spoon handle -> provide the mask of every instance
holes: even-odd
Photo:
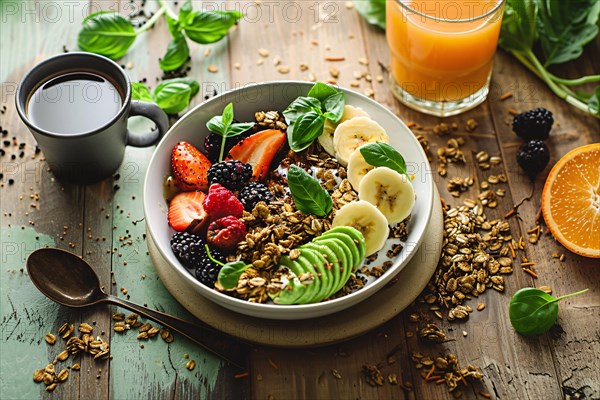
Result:
[[[105,301],[130,310],[172,329],[194,341],[209,351],[219,356],[234,365],[243,369],[247,369],[247,357],[250,349],[249,345],[215,329],[205,324],[194,324],[172,316],[150,309],[108,294]]]

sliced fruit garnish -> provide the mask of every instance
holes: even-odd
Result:
[[[184,191],[205,190],[208,188],[207,172],[211,165],[210,160],[195,147],[186,141],[181,141],[175,145],[172,151],[171,164],[174,179],[177,186]]]
[[[169,204],[168,215],[168,222],[171,227],[177,231],[183,231],[200,232],[206,228],[209,219],[202,204],[206,196],[203,192],[197,191],[192,192],[182,192],[174,196]]]
[[[228,160],[234,159],[252,165],[253,169],[253,180],[257,181],[265,179],[267,177],[271,163],[278,152],[286,141],[286,134],[279,130],[273,129],[269,129],[254,134],[241,141],[232,148],[226,158]]]
[[[367,162],[359,149],[365,145],[362,145],[352,152],[348,161],[347,170],[347,177],[353,188],[358,192],[360,182],[366,174],[370,171],[376,167]]]
[[[415,202],[415,195],[413,187],[410,181],[406,176],[386,167],[378,167],[368,172],[361,180],[358,191],[360,200],[365,200],[372,204],[380,210],[387,219],[389,224],[400,222],[410,215]]]
[[[366,257],[382,249],[389,235],[389,229],[387,220],[380,210],[370,203],[363,200],[348,203],[341,207],[337,212],[332,223],[333,227],[345,226],[352,227],[361,232],[364,237],[366,248]]]
[[[333,142],[333,138],[334,132],[337,126],[342,123],[350,119],[357,117],[369,117],[368,113],[359,107],[357,107],[350,105],[345,105],[343,114],[340,120],[336,124],[328,119],[324,123],[323,133],[318,137],[318,141],[326,152],[335,157],[335,148]]]
[[[337,160],[343,165],[346,166],[352,152],[362,145],[368,143],[373,143],[378,142],[389,143],[389,137],[383,127],[373,120],[367,117],[356,117],[339,124],[335,130],[333,140]]]
[[[542,196],[542,209],[545,222],[553,235],[564,247],[577,254],[587,257],[600,258],[600,143],[595,143],[574,149],[561,158],[552,169],[546,180]]]

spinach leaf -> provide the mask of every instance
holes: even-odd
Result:
[[[242,273],[253,264],[246,264],[241,261],[233,261],[235,262],[230,262],[223,265],[218,274],[218,283],[223,289],[230,290],[235,288],[240,277]]]
[[[556,298],[536,288],[522,288],[512,296],[509,306],[509,318],[514,329],[519,333],[526,336],[540,334],[549,330],[556,321],[558,314],[558,301],[568,297],[577,295],[586,292],[588,289]]]
[[[380,143],[372,143],[361,146],[360,151],[367,163],[375,167],[385,166],[392,169],[401,174],[408,176],[406,172],[406,164],[402,155],[389,144],[378,142]]]
[[[161,58],[159,62],[161,70],[166,71],[172,71],[177,69],[181,67],[188,60],[189,54],[189,48],[185,38],[182,33],[177,33],[173,36],[173,40],[169,44],[166,52],[162,59]]]
[[[296,121],[301,115],[310,111],[321,110],[321,103],[318,99],[310,97],[297,97],[283,112],[284,116],[288,125],[293,125]]]
[[[132,83],[132,99],[134,100],[138,100],[152,102],[153,100],[151,93],[149,89],[145,84],[137,82],[133,82],[135,83]]]
[[[509,51],[530,51],[536,38],[536,23],[538,11],[538,5],[537,0],[506,0],[499,41],[500,46]]]
[[[354,6],[358,12],[362,15],[369,24],[375,25],[385,30],[386,28],[386,0],[354,0],[353,2]]]
[[[541,47],[545,58],[544,66],[562,63],[576,59],[583,53],[583,46],[595,38],[599,30],[597,25],[600,9],[600,2],[596,0],[547,0],[538,2],[539,9],[537,25]]]
[[[312,142],[322,134],[325,121],[325,117],[320,111],[310,111],[300,116],[293,125],[292,131],[288,133],[288,142],[291,149],[296,152],[300,152],[310,146]]]
[[[326,115],[326,118],[336,123],[342,118],[344,112],[345,102],[345,97],[343,92],[337,92],[329,96],[323,101],[323,106],[327,115],[327,113],[331,113],[331,117]]]
[[[232,26],[244,15],[237,11],[207,11],[205,12],[193,12],[187,17],[186,21],[182,21],[184,30],[187,37],[197,43],[204,44],[212,43],[217,41],[224,37]]]
[[[135,40],[137,34],[129,21],[118,13],[102,11],[91,14],[82,21],[83,26],[78,36],[78,45],[81,50],[103,55],[112,59],[118,59],[125,55]]]
[[[325,84],[326,83],[316,82],[310,90],[306,96],[314,98],[318,100],[322,103],[329,97],[339,92],[334,88],[329,85]]]
[[[288,171],[287,178],[289,187],[295,202],[297,209],[308,214],[313,214],[317,216],[324,216],[328,215],[332,208],[333,202],[328,192],[322,187],[318,181],[301,168],[295,165],[291,165]]]

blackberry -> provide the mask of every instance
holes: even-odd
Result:
[[[255,206],[258,202],[263,201],[267,203],[272,200],[274,197],[271,191],[264,184],[256,182],[250,182],[243,188],[239,194],[238,198],[243,205],[246,211],[251,212]]]
[[[196,277],[201,283],[211,288],[213,288],[218,276],[221,266],[210,260],[206,251],[205,243],[200,236],[186,232],[178,232],[171,238],[171,247],[175,255],[182,264],[186,267],[193,270]],[[211,250],[211,255],[219,261],[223,261],[226,257],[220,252],[215,250]]]
[[[548,110],[544,108],[536,108],[517,115],[513,118],[512,128],[515,133],[524,140],[546,140],[548,137],[554,121],[552,113]]]
[[[209,133],[205,138],[204,142],[204,146],[206,151],[207,158],[213,163],[218,162],[221,148],[222,138],[220,135],[213,133]],[[236,136],[228,137],[225,142],[225,149],[223,153],[224,157],[226,156],[233,146],[234,146],[242,140],[254,133],[254,129],[250,129]]]
[[[241,189],[250,179],[252,177],[253,169],[251,165],[237,160],[233,160],[229,161],[224,161],[214,164],[209,168],[207,173],[209,185],[214,183],[218,183],[230,190],[235,191]]]
[[[544,142],[540,140],[532,140],[522,145],[517,154],[517,162],[532,178],[546,167],[550,158],[548,149]]]

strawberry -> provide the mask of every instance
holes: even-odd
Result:
[[[210,245],[220,250],[227,251],[235,250],[237,244],[245,238],[247,231],[245,224],[239,219],[233,216],[226,216],[210,223],[207,234],[207,240]]]
[[[192,192],[181,192],[172,198],[169,204],[168,215],[168,222],[171,227],[177,231],[190,231],[194,233],[203,231],[206,227],[209,220],[208,215],[204,209],[203,202],[206,196],[203,192],[197,191]]]
[[[262,180],[266,178],[269,172],[269,168],[272,161],[285,142],[286,138],[286,134],[280,130],[272,129],[268,129],[254,134],[241,141],[231,149],[226,159],[229,160],[238,160],[244,163],[250,163],[253,167],[253,172],[252,179],[256,181]]]
[[[207,157],[191,144],[185,141],[181,141],[175,145],[172,152],[171,163],[172,170],[176,185],[181,189],[185,191],[206,190],[208,186],[207,172],[211,165]]]

